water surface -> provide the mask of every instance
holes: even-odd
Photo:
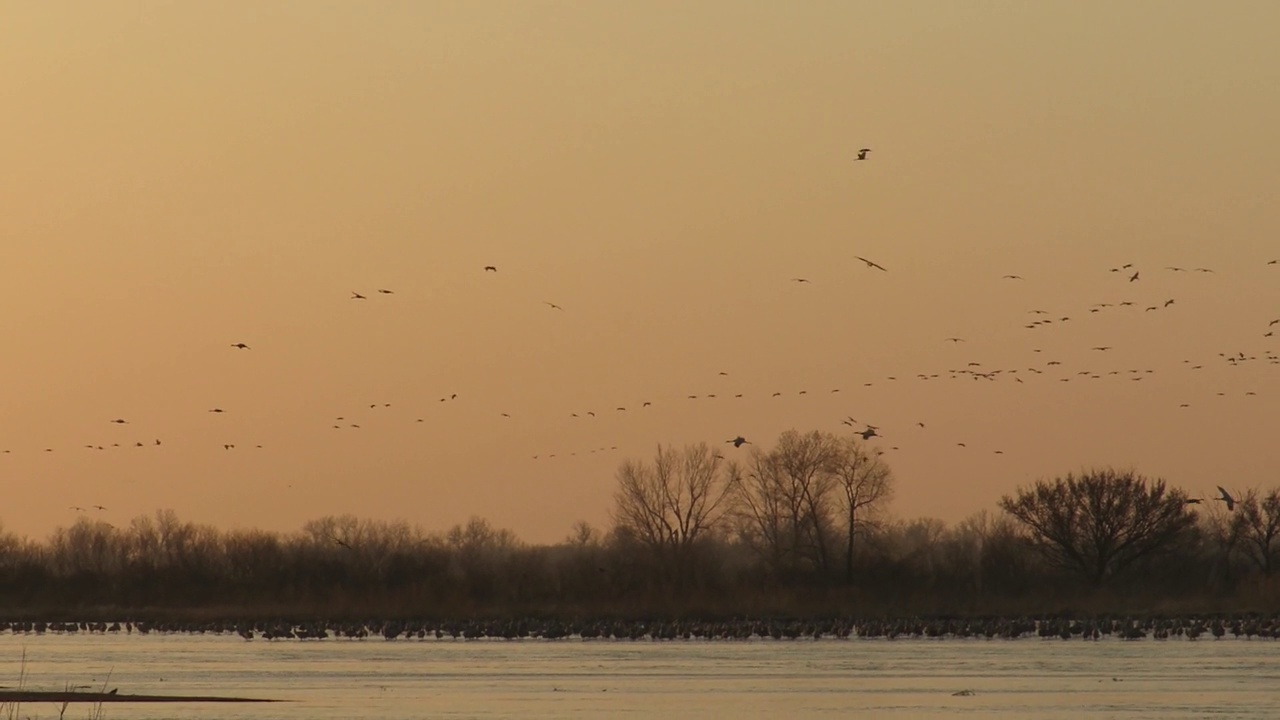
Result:
[[[29,689],[60,690],[67,684],[118,687],[120,692],[279,698],[292,702],[267,705],[106,705],[105,718],[252,718],[260,720],[346,719],[623,717],[628,718],[1008,717],[1077,718],[1082,716],[1132,718],[1274,717],[1280,700],[1280,643],[1269,640],[1069,640],[901,639],[697,641],[537,640],[400,640],[246,641],[234,635],[94,635],[89,634],[0,635],[0,685],[16,686],[24,648]],[[55,707],[23,704],[21,717],[57,718]],[[71,707],[67,718],[86,717],[88,706]],[[951,694],[972,689],[971,697]]]

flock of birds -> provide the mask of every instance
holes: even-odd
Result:
[[[968,362],[964,367],[883,378],[883,384],[907,381],[930,382],[945,378],[987,382],[1006,381],[1022,384],[1043,376],[1060,383],[1094,381],[1109,377],[1139,382],[1156,372],[1153,368],[1113,368],[1106,370],[1081,369],[1066,375],[1060,360],[1047,358],[1030,366],[993,368],[978,362]],[[737,392],[706,392],[647,399],[631,403],[608,403],[596,408],[580,408],[567,413],[569,418],[586,421],[596,419],[607,413],[627,413],[630,408],[644,411],[656,405],[667,405],[679,401],[740,401],[751,398],[809,397],[808,389]],[[1176,306],[1176,298],[1163,296],[1151,303],[1128,299],[1115,302],[1099,302],[1070,314],[1038,308],[1028,309],[1024,329],[1039,331],[1062,326],[1083,316],[1142,308],[1144,313],[1166,311]],[[926,432],[926,422],[916,421],[912,430],[896,430],[887,433],[878,425],[846,415],[838,421],[866,441],[878,440],[873,452],[882,453],[900,450],[907,432]],[[358,411],[379,412],[393,407],[390,402],[372,402],[365,408],[354,408],[333,416],[329,426],[336,431],[357,431],[366,426]],[[1258,352],[1218,352],[1216,361],[1232,367],[1254,364],[1280,365],[1280,357],[1268,348]],[[161,438],[147,437],[83,443],[82,448],[95,451],[125,448],[158,448],[163,445]],[[533,461],[619,450],[617,445],[610,444],[596,447],[532,454]],[[1125,278],[1124,287],[1133,288],[1143,285],[1143,272],[1131,262],[1107,269]],[[396,290],[381,287],[371,291],[350,290],[350,301],[366,302],[375,297],[396,297]],[[872,273],[890,273],[889,268],[873,259],[859,255],[850,256]],[[1215,274],[1213,268],[1165,266],[1169,273]],[[1221,486],[1216,500],[1224,502],[1229,510],[1234,509],[1237,499]],[[238,339],[228,345],[233,352],[254,352],[253,345]],[[1188,358],[1182,361],[1188,371],[1201,371],[1211,359],[1194,361]],[[1260,338],[1271,338],[1280,321],[1278,317],[1259,330]],[[737,449],[752,442],[739,433],[723,442]],[[106,507],[73,505],[69,509],[75,512],[105,511]],[[104,422],[123,428],[132,426],[128,418],[118,417]],[[460,401],[459,393],[451,392],[438,398],[439,404]],[[956,346],[969,341],[964,336],[949,336],[940,340]],[[564,306],[546,299],[541,303],[554,312],[565,313]],[[1090,351],[1104,355],[1114,350],[1112,345],[1093,345]],[[479,269],[485,275],[499,275],[498,265],[488,264]],[[842,393],[843,387],[816,389],[813,395]],[[1002,281],[1021,282],[1024,276],[1011,273],[1000,276]],[[232,414],[230,410],[215,406],[206,412],[220,416]],[[856,161],[867,161],[871,148],[858,149]],[[230,452],[239,448],[236,442],[220,442],[221,449]],[[792,276],[791,283],[810,284],[810,278]],[[1004,448],[988,447],[984,449],[995,455],[1005,455]],[[43,447],[30,452],[55,453],[56,447]],[[955,447],[968,448],[966,440],[952,439]],[[14,449],[0,447],[0,456],[14,454]],[[507,420],[513,417],[510,411],[496,413]],[[1247,390],[1244,396],[1257,396],[1257,390]],[[1279,261],[1271,259],[1264,264],[1274,267]],[[866,381],[861,387],[875,386],[875,381]],[[1178,404],[1178,408],[1189,408],[1189,401]],[[1193,498],[1188,502],[1199,503],[1205,498]],[[728,378],[730,373],[722,371],[719,378]],[[426,422],[420,414],[413,421]]]
[[[1210,616],[1195,615],[1186,617],[986,617],[982,618],[922,617],[737,618],[724,620],[673,619],[631,620],[612,618],[415,619],[344,621],[281,619],[240,621],[158,622],[139,620],[82,622],[17,620],[0,622],[0,632],[16,635],[73,634],[162,634],[237,635],[246,640],[362,640],[380,637],[384,640],[574,640],[589,641],[772,640],[776,641],[945,639],[1002,640],[1037,638],[1044,640],[1197,640],[1203,637],[1245,639],[1280,639],[1280,615]]]

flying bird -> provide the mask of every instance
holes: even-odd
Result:
[[[887,271],[885,268],[877,263],[860,256],[855,256],[855,258],[865,263],[868,268],[878,269],[882,271]]]
[[[1005,275],[1001,278],[1004,279],[1010,279],[1019,280],[1023,279],[1021,276],[1017,275]]]
[[[740,435],[730,440],[724,442],[734,444],[736,448],[740,447],[744,444],[750,444],[750,442]]]
[[[236,343],[230,346],[237,349],[245,350],[252,349],[246,344],[242,342]]]
[[[122,419],[116,419],[109,422],[117,424],[128,424],[126,420]]]
[[[950,337],[943,340],[955,343],[963,342],[966,341],[962,338],[956,337]]]
[[[863,148],[858,151],[857,156],[854,160],[864,160],[868,159],[867,154],[872,150],[869,148]]]
[[[349,299],[366,299],[366,296],[354,291],[352,291],[352,297]]]
[[[379,289],[376,291],[382,294],[394,294],[394,291],[386,289]]]
[[[558,310],[563,310],[562,307],[554,303],[548,301],[544,301],[544,304],[548,305],[550,308]]]
[[[482,269],[486,272],[497,272],[497,270],[496,266],[488,265],[487,265]]]
[[[1129,282],[1132,282],[1138,280],[1140,275],[1140,272],[1136,271],[1129,277]]]
[[[793,282],[800,283],[810,283],[809,279],[803,278],[791,278],[792,283]]]
[[[1106,351],[1112,348],[1110,347],[1112,346],[1096,346],[1092,348],[1092,349],[1096,351]]]
[[[1213,499],[1222,501],[1226,504],[1228,511],[1233,511],[1236,500],[1221,486],[1216,486],[1222,496]]]

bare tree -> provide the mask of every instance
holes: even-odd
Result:
[[[869,451],[858,437],[849,437],[840,441],[837,445],[831,469],[840,489],[845,521],[845,570],[846,582],[853,583],[855,538],[866,521],[859,515],[876,509],[890,500],[893,492],[893,477],[890,468],[882,461],[879,453]]]
[[[1270,577],[1275,568],[1280,546],[1280,488],[1274,488],[1264,495],[1254,488],[1247,491],[1241,499],[1232,519],[1233,528],[1240,541],[1239,548],[1255,564],[1265,577]]]
[[[833,517],[837,512],[834,492],[838,484],[837,471],[843,447],[837,437],[828,433],[812,432],[804,434],[791,430],[782,434],[774,448],[768,451],[753,448],[747,468],[737,471],[733,483],[737,502],[740,534],[770,561],[776,571],[793,570],[806,561],[824,576],[831,570],[830,542],[833,531]]]
[[[729,468],[727,463],[704,442],[677,450],[659,445],[652,464],[637,460],[626,460],[617,471],[618,488],[615,493],[614,520],[618,528],[649,549],[663,569],[680,579],[686,570],[696,543],[718,529],[723,517],[728,489]]]
[[[1037,483],[1032,488],[1019,490],[1016,497],[1004,496],[999,506],[1024,525],[1034,546],[1052,563],[1081,573],[1097,586],[1140,559],[1168,548],[1187,530],[1195,524],[1195,516],[1187,507],[1183,491],[1168,489],[1163,479],[1150,480],[1131,471],[1119,472],[1103,469]]]

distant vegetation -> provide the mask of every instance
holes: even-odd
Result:
[[[651,459],[628,459],[618,468],[612,527],[601,530],[580,522],[558,545],[531,545],[477,517],[444,533],[430,534],[404,523],[327,516],[291,534],[217,529],[181,521],[171,510],[137,518],[124,528],[85,518],[40,542],[0,532],[0,614],[9,619],[92,619],[514,617],[665,617],[974,615],[1068,613],[1273,612],[1280,609],[1280,489],[1244,491],[1230,511],[1222,501],[1192,499],[1158,479],[1106,469],[1037,482],[952,527],[934,519],[896,520],[886,513],[895,482],[884,457],[860,439],[790,431],[769,448],[659,447]]]

